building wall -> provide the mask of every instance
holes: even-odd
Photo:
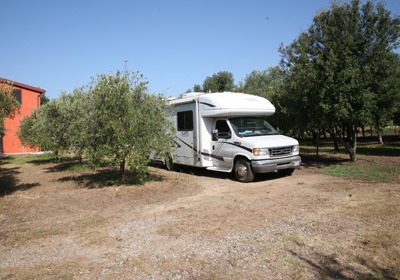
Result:
[[[6,131],[4,136],[2,140],[3,148],[3,154],[21,153],[36,152],[40,151],[37,148],[33,149],[23,146],[18,138],[17,134],[21,120],[26,116],[29,116],[33,110],[40,107],[40,93],[29,89],[24,88],[14,85],[14,89],[21,89],[21,94],[22,102],[19,113],[17,113],[13,119],[5,119],[4,123]]]

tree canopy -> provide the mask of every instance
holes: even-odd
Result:
[[[233,75],[231,72],[225,71],[221,71],[211,76],[206,78],[203,84],[203,91],[206,92],[210,91],[213,92],[219,92],[230,91],[234,90],[234,80]]]
[[[398,98],[398,79],[394,78],[398,64],[398,57],[392,52],[399,45],[400,25],[400,20],[385,9],[384,4],[380,2],[375,5],[371,0],[360,6],[360,0],[353,0],[349,3],[345,2],[334,2],[330,9],[319,12],[314,18],[313,23],[307,31],[300,34],[296,40],[286,47],[282,46],[280,50],[282,56],[281,65],[288,77],[285,83],[286,91],[286,104],[292,103],[296,104],[297,110],[290,110],[292,118],[301,129],[310,129],[318,132],[325,128],[335,136],[345,136],[340,138],[347,149],[352,160],[356,160],[356,131],[362,125],[369,124],[379,129],[393,114],[397,110]]]
[[[252,94],[264,97],[271,100],[275,98],[274,97],[278,92],[282,86],[284,81],[284,74],[282,70],[277,66],[273,66],[275,67],[270,67],[266,70],[261,71],[257,70],[253,70],[250,74],[247,75],[241,87],[241,90],[249,94]]]
[[[23,143],[32,146],[37,145],[44,149],[57,153],[61,151],[71,152],[80,157],[85,156],[94,166],[107,162],[119,164],[121,173],[124,173],[126,162],[129,166],[131,171],[139,180],[143,180],[147,173],[147,162],[152,151],[161,155],[169,154],[172,145],[171,138],[169,134],[173,129],[167,117],[165,99],[161,96],[147,94],[147,83],[138,72],[119,71],[115,74],[109,75],[102,74],[92,79],[90,85],[76,89],[71,93],[62,93],[59,99],[53,99],[42,107],[39,112],[34,112],[28,117],[23,120],[20,127],[19,136]]]
[[[7,118],[13,118],[16,112],[17,113],[18,112],[20,105],[18,101],[14,98],[13,93],[13,88],[12,84],[5,82],[0,81],[0,136],[5,133],[4,120]]]

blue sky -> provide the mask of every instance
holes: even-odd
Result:
[[[92,0],[11,0],[1,2],[2,15],[0,19],[1,33],[0,58],[0,77],[9,79],[45,89],[49,98],[57,98],[61,91],[71,92],[75,88],[89,83],[91,78],[99,74],[109,74],[126,68],[139,71],[149,80],[149,93],[161,93],[167,96],[176,96],[197,84],[202,84],[205,78],[221,71],[229,71],[233,73],[236,83],[242,80],[253,70],[263,70],[278,64],[280,58],[278,50],[281,43],[290,44],[300,32],[307,29],[317,11],[330,6],[330,0],[281,0],[277,1],[263,0],[117,0],[110,1]],[[386,8],[396,14],[400,14],[400,0],[386,0]]]

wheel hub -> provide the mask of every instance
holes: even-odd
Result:
[[[237,169],[237,173],[240,177],[244,177],[247,176],[248,170],[247,172],[247,167],[243,164],[239,164],[241,165],[238,165]]]

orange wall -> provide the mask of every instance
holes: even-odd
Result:
[[[21,121],[25,116],[29,116],[33,110],[39,108],[40,104],[40,94],[34,91],[16,86],[13,88],[21,89],[22,103],[19,114],[18,112],[13,119],[7,119],[4,121],[5,129],[6,129],[5,134],[3,137],[3,153],[8,154],[12,153],[16,153],[37,152],[39,149],[33,149],[23,146],[18,138],[17,133]]]

